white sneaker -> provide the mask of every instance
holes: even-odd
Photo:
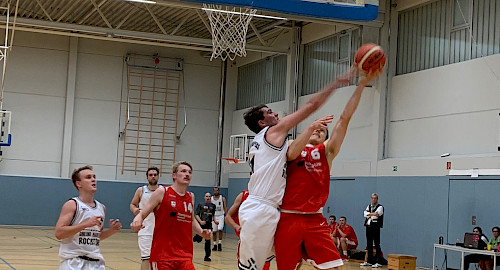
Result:
[[[376,264],[372,265],[372,268],[380,268],[382,265],[378,263],[374,263]]]
[[[361,266],[371,266],[371,264],[367,262],[364,262],[359,265]]]

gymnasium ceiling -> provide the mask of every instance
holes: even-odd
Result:
[[[175,0],[157,0],[155,4],[148,4],[132,2],[123,0],[0,0],[0,7],[5,8],[10,2],[10,18],[11,26],[17,8],[16,31],[26,31],[106,40],[192,49],[206,51],[210,51],[212,45],[208,18],[205,12],[201,9],[203,5]],[[282,20],[254,17],[251,22],[247,34],[247,50],[267,52],[286,52],[288,48],[273,48],[273,43],[279,36],[289,31],[294,23],[306,23],[316,21],[311,19],[294,16],[286,16],[289,20]],[[3,28],[7,17],[7,9],[1,9],[0,14]],[[258,14],[281,16],[277,14],[264,13],[258,10]],[[320,23],[334,24],[330,21],[320,21]]]

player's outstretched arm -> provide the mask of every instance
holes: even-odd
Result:
[[[135,215],[137,215],[140,211],[139,205],[141,197],[142,191],[142,187],[139,187],[136,191],[132,200],[129,207],[131,212]]]
[[[161,204],[163,197],[165,193],[165,188],[157,188],[153,193],[143,209],[136,215],[132,222],[130,226],[131,226],[132,231],[137,232],[142,228],[144,228],[142,224],[144,219],[155,209]]]
[[[347,128],[351,119],[359,104],[363,91],[368,83],[373,79],[379,76],[380,72],[381,71],[369,72],[366,77],[360,82],[353,94],[347,103],[339,119],[335,125],[333,129],[331,138],[325,142],[326,146],[327,158],[329,165],[331,166],[333,160],[338,154],[346,134]]]
[[[234,214],[238,213],[241,203],[243,195],[243,192],[241,192],[236,198],[233,204],[228,211],[226,216],[225,218],[225,222],[230,226],[239,231],[240,230],[240,226],[236,223],[232,217]]]
[[[61,210],[60,216],[56,224],[55,233],[55,237],[59,240],[71,237],[77,233],[83,230],[88,227],[98,226],[102,226],[102,216],[96,216],[88,219],[79,224],[71,225],[70,224],[72,220],[76,210],[76,202],[73,200],[68,200],[63,206]]]
[[[294,140],[290,144],[287,153],[287,160],[290,161],[294,160],[300,155],[308,141],[310,137],[315,130],[327,127],[327,124],[331,123],[333,119],[333,115],[329,115],[315,121],[303,132]]]
[[[269,129],[266,134],[266,140],[273,145],[282,145],[288,134],[288,131],[294,127],[299,123],[305,119],[324,104],[328,99],[329,96],[337,89],[345,84],[349,83],[351,76],[355,69],[351,69],[350,71],[343,76],[338,78],[332,83],[324,87],[320,92],[316,94],[302,107],[293,113],[287,116],[282,119],[274,126]]]

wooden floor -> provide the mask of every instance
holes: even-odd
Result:
[[[59,263],[58,254],[59,246],[59,242],[54,236],[54,229],[47,227],[2,226],[1,226],[0,227],[0,270],[33,270],[58,269]],[[128,230],[124,230],[101,242],[101,251],[106,261],[106,269],[117,270],[136,270],[140,268],[140,255],[137,243],[137,235]],[[203,262],[204,254],[203,243],[194,243],[194,257],[193,261],[196,269],[201,270],[237,269],[236,262],[236,254],[237,238],[233,235],[228,235],[223,241],[223,252],[212,252],[212,262]],[[349,262],[344,266],[338,269],[342,270],[360,270],[359,262]],[[314,268],[305,263],[301,270],[313,270]],[[271,269],[276,270],[276,265],[273,260]],[[372,268],[364,268],[367,270]]]

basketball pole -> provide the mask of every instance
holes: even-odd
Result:
[[[220,90],[219,111],[217,145],[216,168],[215,175],[215,186],[219,187],[221,182],[221,171],[222,153],[224,125],[225,101],[226,89],[227,65],[227,61],[222,61],[221,70],[221,81]]]

